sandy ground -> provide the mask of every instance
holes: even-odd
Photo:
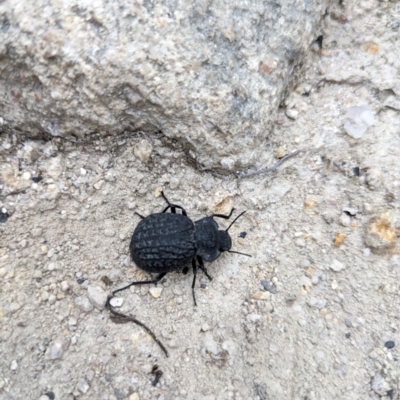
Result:
[[[316,44],[294,90],[289,94],[264,151],[270,155],[270,165],[299,148],[303,151],[282,163],[275,171],[246,178],[221,176],[194,170],[179,147],[142,135],[99,139],[91,146],[56,141],[50,142],[21,141],[17,136],[2,134],[1,139],[0,288],[0,399],[120,399],[195,400],[252,399],[400,399],[400,306],[399,289],[400,267],[399,245],[400,221],[400,60],[400,3],[366,1],[332,6],[322,31],[322,51]],[[124,301],[118,312],[133,315],[152,329],[170,353],[168,358],[142,328],[132,323],[115,324],[103,304],[106,294],[132,281],[149,278],[129,262],[129,240],[140,219],[134,212],[146,215],[163,210],[166,202],[156,194],[161,186],[172,202],[183,205],[193,221],[220,210],[248,211],[230,229],[234,250],[251,254],[252,258],[226,253],[207,266],[212,282],[199,270],[196,290],[198,306],[194,308],[191,293],[192,273],[170,272],[157,286],[134,287],[117,295]],[[357,140],[344,131],[345,116],[351,106],[368,105],[375,121]],[[139,158],[147,156],[143,139],[151,143],[153,149],[147,163]],[[228,227],[228,221],[217,220],[221,227]],[[155,369],[163,373],[157,384]]]

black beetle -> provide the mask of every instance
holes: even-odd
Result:
[[[142,219],[134,231],[130,244],[130,254],[137,267],[147,272],[159,274],[156,279],[144,281],[134,282],[113,292],[111,296],[134,285],[149,284],[157,284],[168,272],[183,270],[191,261],[194,275],[192,286],[193,302],[197,306],[194,292],[197,270],[196,259],[200,269],[204,272],[208,279],[212,279],[209,275],[203,261],[211,262],[215,260],[224,252],[230,252],[249,256],[249,255],[230,250],[232,245],[232,241],[228,231],[235,221],[246,212],[243,212],[236,217],[226,230],[219,230],[217,222],[212,218],[217,217],[226,219],[230,218],[234,210],[233,208],[229,215],[214,214],[194,222],[188,217],[183,207],[169,202],[165,195],[161,192],[168,205],[161,213],[157,213],[144,217],[137,213]],[[183,214],[177,214],[175,209],[180,209]],[[170,208],[172,213],[166,213]]]

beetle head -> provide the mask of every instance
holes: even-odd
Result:
[[[229,234],[226,230],[220,230],[218,231],[219,247],[219,251],[222,252],[228,251],[230,250],[232,246],[232,242],[231,238]]]

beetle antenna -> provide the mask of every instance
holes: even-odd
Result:
[[[253,256],[245,253],[243,253],[236,251],[228,250],[229,253],[234,253],[250,257],[251,257]]]
[[[236,221],[237,219],[243,215],[246,211],[244,211],[236,217],[229,226],[226,230],[226,233]]]

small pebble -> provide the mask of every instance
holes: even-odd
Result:
[[[156,198],[161,197],[161,194],[163,191],[162,187],[157,187],[155,190],[154,195]]]
[[[117,388],[114,389],[114,394],[117,399],[124,399],[126,397],[123,391]]]
[[[344,126],[345,132],[350,136],[355,139],[360,139],[364,134],[370,125],[371,126],[374,122],[374,116],[372,111],[369,106],[365,105],[350,107],[347,112],[345,117],[346,119]]]
[[[330,265],[329,266],[333,271],[338,272],[339,272],[345,268],[345,265],[339,261],[335,259],[334,259]]]
[[[287,109],[285,112],[286,116],[294,120],[298,118],[299,113],[296,109],[292,108],[291,109]]]
[[[342,232],[338,232],[335,237],[334,243],[335,247],[340,247],[343,243],[345,240],[347,236],[346,234]]]
[[[143,163],[147,163],[149,160],[153,150],[153,148],[151,144],[148,140],[144,139],[143,139],[135,145],[134,150],[134,155]]]
[[[88,286],[88,297],[90,301],[96,308],[100,310],[104,309],[106,302],[107,298],[107,294],[101,287],[95,286]]]
[[[263,285],[264,289],[273,294],[276,294],[277,292],[274,286],[269,282],[265,280],[261,280],[261,284]]]
[[[18,366],[18,364],[16,360],[13,360],[11,363],[10,367],[12,371],[13,369],[13,371],[17,370]]]
[[[250,317],[251,322],[256,323],[260,321],[262,317],[261,315],[253,313],[254,314],[250,314],[249,319]]]
[[[27,171],[25,171],[21,176],[22,179],[25,180],[30,180],[31,178],[31,173]]]
[[[203,341],[203,344],[207,352],[217,355],[219,352],[219,348],[218,344],[215,340],[211,332],[207,332]]]
[[[160,297],[162,292],[162,288],[158,287],[153,287],[149,289],[149,293],[155,298],[159,298]]]
[[[105,181],[104,180],[100,180],[93,185],[96,190],[100,190],[103,185]]]
[[[391,387],[385,379],[381,374],[380,372],[376,372],[371,382],[371,387],[374,392],[381,396],[386,396],[387,394],[391,389]]]
[[[86,375],[85,375],[88,381],[91,382],[93,379],[95,375],[95,372],[91,369],[89,369],[86,373]]]
[[[201,328],[201,331],[206,332],[209,330],[210,330],[210,326],[206,323],[204,323]]]
[[[87,381],[83,378],[80,378],[77,385],[78,390],[82,392],[82,393],[86,393],[89,389],[90,386],[89,385]]]
[[[345,318],[345,322],[344,320],[346,326],[350,328],[355,327],[354,323],[353,322],[350,318]]]
[[[129,397],[129,400],[140,400],[139,394],[136,392],[132,393]]]
[[[47,291],[43,291],[41,295],[41,300],[42,302],[46,302],[49,298],[49,293]]]
[[[113,297],[110,301],[110,305],[113,307],[121,307],[124,301],[124,299],[120,297]]]
[[[57,342],[48,348],[45,354],[45,359],[48,360],[53,360],[62,358],[62,356],[64,352],[63,344],[61,342]]]
[[[55,395],[54,392],[50,391],[48,392],[45,393],[45,394],[50,400],[54,400],[55,399]]]
[[[229,157],[223,157],[220,162],[221,166],[226,169],[229,170],[233,170],[235,165],[235,160]]]
[[[378,188],[381,186],[383,177],[382,174],[381,170],[378,168],[369,168],[366,173],[366,182],[369,187],[369,188],[373,190]]]
[[[50,398],[46,395],[41,395],[39,399],[37,400],[50,400]]]
[[[268,300],[270,297],[270,292],[264,291],[258,291],[254,293],[253,292],[252,298],[256,300]]]
[[[385,343],[385,347],[388,349],[391,349],[395,347],[395,342],[393,341],[388,341]]]

